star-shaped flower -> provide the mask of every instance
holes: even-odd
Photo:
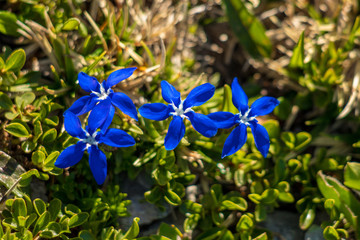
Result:
[[[210,99],[214,95],[215,87],[208,83],[203,84],[193,89],[189,94],[185,100],[182,100],[179,92],[171,85],[166,81],[162,81],[161,84],[163,99],[170,105],[166,105],[162,103],[155,103],[145,104],[139,108],[139,111],[142,116],[149,119],[159,121],[164,120],[173,115],[173,119],[170,123],[167,135],[166,135],[164,143],[166,150],[173,150],[179,143],[184,136],[185,132],[184,118],[189,119],[194,129],[206,137],[211,137],[215,135],[217,131],[216,125],[205,115],[193,111],[192,107],[201,105]]]
[[[247,139],[247,131],[246,129],[249,125],[253,134],[256,146],[263,156],[266,157],[269,150],[270,142],[269,136],[265,128],[258,123],[255,117],[270,114],[279,103],[279,101],[275,98],[266,96],[258,99],[252,104],[250,109],[248,105],[248,99],[245,93],[239,84],[237,78],[234,78],[232,85],[232,100],[234,105],[239,111],[239,113],[235,114],[228,112],[217,112],[209,114],[208,117],[214,121],[218,128],[230,128],[235,125],[237,125],[225,141],[222,153],[222,158],[230,155],[238,151],[245,143]]]
[[[138,120],[136,108],[131,99],[123,93],[115,92],[110,88],[132,75],[136,68],[125,68],[112,72],[107,79],[100,84],[95,77],[92,77],[83,72],[78,73],[78,78],[79,84],[83,90],[90,93],[90,95],[81,97],[76,101],[73,104],[68,110],[78,116],[83,114],[92,110],[89,117],[89,125],[92,121],[94,125],[99,126],[104,125],[105,130],[109,126],[113,118],[115,111],[114,106],[118,108],[123,112],[133,118]]]
[[[126,147],[135,145],[135,140],[127,133],[119,129],[109,128],[111,129],[102,129],[101,131],[97,131],[97,126],[90,122],[85,131],[82,127],[79,118],[71,112],[66,112],[64,115],[65,119],[64,121],[65,129],[70,135],[80,139],[77,143],[68,147],[60,154],[55,163],[55,166],[59,168],[66,168],[77,164],[81,159],[86,149],[89,154],[89,162],[90,168],[96,181],[99,185],[103,183],[107,175],[107,163],[105,154],[99,149],[98,144],[103,143],[115,147]]]

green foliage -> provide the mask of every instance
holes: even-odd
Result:
[[[152,12],[148,2],[139,1],[118,6],[112,0],[101,6],[80,1],[7,1],[5,11],[0,11],[0,32],[5,40],[0,55],[0,185],[1,201],[6,201],[2,213],[0,239],[139,239],[143,240],[172,239],[260,239],[273,239],[271,232],[259,226],[262,221],[272,221],[269,214],[280,209],[296,209],[299,217],[299,229],[306,231],[316,222],[320,221],[325,239],[360,238],[359,221],[360,203],[358,197],[360,175],[359,150],[358,84],[357,50],[359,45],[360,16],[346,22],[340,15],[329,16],[330,12],[318,11],[309,2],[307,7],[293,1],[294,12],[300,11],[302,17],[310,17],[309,28],[297,29],[279,44],[273,34],[285,27],[275,20],[289,17],[279,8],[273,16],[268,15],[278,5],[285,6],[283,1],[264,2],[257,6],[255,1],[226,0],[222,2],[224,11],[213,1],[193,1],[184,7],[179,0],[163,6],[172,13],[170,19],[162,19],[165,8]],[[220,158],[224,142],[232,129],[219,129],[217,135],[209,139],[198,134],[187,120],[185,137],[174,151],[166,151],[163,145],[170,121],[152,121],[141,117],[136,123],[120,111],[116,112],[111,126],[129,132],[136,140],[136,146],[123,149],[100,147],[107,150],[108,178],[102,187],[97,186],[91,175],[88,162],[83,159],[75,166],[68,169],[57,169],[54,164],[61,151],[78,141],[64,131],[62,113],[77,99],[84,95],[77,83],[77,74],[81,71],[98,78],[100,82],[116,69],[128,66],[138,67],[133,77],[115,86],[115,91],[127,91],[138,107],[147,102],[162,102],[160,80],[166,79],[182,92],[187,92],[200,83],[208,81],[217,86],[214,97],[202,106],[194,107],[194,111],[206,114],[219,111],[238,113],[232,102],[232,93],[229,84],[230,76],[238,76],[251,104],[262,95],[276,96],[281,103],[270,116],[259,116],[259,120],[269,134],[271,144],[268,155],[265,159],[257,149],[252,132],[248,130],[248,140],[238,152],[224,159]],[[131,216],[133,220],[126,231],[119,223],[119,218],[129,217],[130,196],[122,192],[121,187],[126,178],[134,179],[143,174],[148,180],[143,200],[153,204],[161,211],[169,209],[183,215],[184,221],[178,226],[161,223],[156,234],[143,236],[140,216]],[[215,45],[222,49],[217,52],[213,70],[226,72],[197,76],[193,73],[203,71],[198,57],[188,56],[186,48],[204,37],[208,38],[201,48],[198,44],[194,49],[213,49]],[[186,25],[184,32],[174,34],[166,31],[186,23],[181,20],[197,16],[199,9],[215,9],[214,12],[205,12],[201,24]],[[35,186],[45,192],[48,201],[27,197]],[[232,35],[236,36],[242,48],[241,57],[237,54]],[[212,29],[206,18],[221,25],[221,31]],[[227,36],[230,41],[210,38],[218,32]],[[339,116],[347,104],[354,110]],[[238,64],[238,60],[244,65],[234,70],[231,64]],[[318,218],[325,211],[329,219]],[[186,10],[186,18],[182,17],[183,10],[177,12],[177,8]],[[205,55],[206,68],[212,64]],[[86,123],[88,114],[80,116]],[[337,8],[334,14],[346,9]]]

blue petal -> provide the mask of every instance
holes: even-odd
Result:
[[[61,153],[58,157],[54,165],[59,168],[66,168],[74,165],[78,163],[81,159],[84,153],[84,148],[85,150],[86,145],[84,142],[80,142],[80,140],[77,144],[69,146],[64,150]]]
[[[94,91],[98,92],[100,87],[100,85],[96,78],[88,75],[86,73],[82,72],[81,71],[78,75],[78,78],[79,84],[83,90],[87,91],[85,92],[90,92]]]
[[[189,119],[191,121],[192,125],[197,132],[198,130],[198,132],[206,137],[210,137],[214,136],[217,132],[217,128],[214,122],[209,118],[205,115],[193,112],[194,111],[192,111],[185,114]]]
[[[91,110],[95,106],[97,101],[91,96],[83,96],[74,102],[71,107],[66,110],[71,112],[78,116],[83,114]]]
[[[280,103],[276,98],[272,97],[265,96],[258,99],[252,104],[249,116],[260,116],[268,114],[272,112],[276,106]]]
[[[99,185],[103,184],[106,178],[107,174],[107,167],[106,156],[97,146],[93,145],[88,149],[89,157],[89,162],[90,168],[94,177],[96,181]]]
[[[169,103],[173,103],[178,107],[180,103],[181,99],[180,94],[174,87],[167,82],[168,81],[163,80],[161,83],[162,92],[162,96],[165,101]]]
[[[105,132],[107,130],[111,123],[113,119],[115,112],[115,108],[111,105],[110,104],[110,108],[108,116],[106,120],[100,127],[101,131]]]
[[[179,143],[184,136],[185,132],[185,126],[182,118],[178,116],[174,116],[173,120],[170,123],[169,127],[168,132],[165,138],[165,143],[164,143],[166,151],[167,150],[173,150]]]
[[[215,124],[217,127],[218,128],[222,128],[222,129],[226,128],[230,128],[236,124],[236,115],[232,114],[234,113],[226,112],[215,112],[207,115]]]
[[[261,125],[254,122],[250,122],[249,121],[252,132],[253,136],[254,136],[255,144],[257,148],[266,159],[269,149],[270,145],[270,141],[268,133],[265,127],[261,126]]]
[[[136,67],[132,67],[134,68],[126,68],[114,71],[115,72],[112,72],[104,83],[104,86],[105,90],[115,85],[125,79],[129,78],[133,73],[136,69]]]
[[[187,97],[184,102],[184,109],[195,106],[199,106],[206,102],[207,101],[213,96],[215,91],[215,87],[211,84],[209,83],[205,83],[195,88],[191,91]]]
[[[111,98],[112,104],[116,106],[118,108],[124,113],[128,115],[136,120],[138,120],[136,107],[135,106],[133,102],[127,95],[123,93],[117,92],[118,93],[114,93]]]
[[[111,105],[111,100],[108,98],[104,100],[99,102],[100,103],[96,105],[91,112],[89,117],[88,120],[89,133],[91,134],[98,128],[102,127],[103,125],[107,120],[109,116]]]
[[[238,82],[238,79],[235,77],[232,83],[232,87],[231,85],[232,91],[232,100],[235,107],[243,114],[248,110],[248,98],[244,91],[241,87]]]
[[[229,137],[225,141],[222,153],[222,158],[223,158],[232,154],[233,154],[239,150],[245,143],[247,139],[247,135],[246,126],[245,124],[240,124],[239,126],[235,127],[235,129],[230,133]]]
[[[117,147],[127,147],[135,145],[135,141],[134,138],[124,131],[123,130],[111,128],[106,131],[104,135],[100,138],[100,142],[110,146]]]
[[[85,132],[81,126],[81,123],[79,119],[76,115],[71,112],[67,111],[64,115],[64,123],[65,129],[71,136],[80,138],[81,139],[85,138]]]
[[[171,107],[168,106],[162,103],[152,103],[150,104],[145,104],[139,108],[139,112],[142,117],[150,119],[159,121],[164,120],[169,117],[170,113]]]

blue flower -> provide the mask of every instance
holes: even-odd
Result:
[[[123,93],[117,92],[116,93],[110,88],[132,75],[136,68],[125,68],[112,72],[107,79],[100,84],[95,77],[92,77],[83,72],[78,73],[78,78],[79,84],[83,90],[90,93],[90,95],[81,97],[76,101],[73,104],[68,110],[78,116],[83,114],[92,110],[89,117],[88,121],[98,126],[104,126],[104,130],[109,126],[113,118],[115,111],[114,106],[120,109],[124,113],[137,120],[138,120],[136,108],[131,99]]]
[[[59,168],[67,168],[76,164],[81,160],[85,150],[87,150],[89,154],[89,162],[90,168],[96,181],[99,185],[104,182],[107,175],[107,163],[105,154],[98,148],[98,144],[103,143],[115,147],[126,147],[135,145],[135,140],[127,133],[121,130],[112,128],[108,129],[104,129],[101,131],[97,131],[97,126],[89,123],[85,131],[82,127],[79,118],[74,114],[70,112],[66,112],[64,115],[65,118],[64,123],[66,131],[73,137],[79,138],[79,141],[75,144],[68,147],[60,154],[55,163],[55,166]]]
[[[246,129],[249,125],[253,134],[256,146],[263,156],[266,157],[269,150],[270,143],[269,136],[265,128],[258,123],[255,117],[270,114],[279,103],[279,101],[275,98],[266,96],[256,100],[252,105],[250,109],[248,105],[248,99],[245,93],[239,84],[237,78],[234,78],[232,85],[232,100],[235,107],[240,111],[237,115],[229,112],[217,112],[209,114],[208,117],[216,123],[218,128],[230,128],[235,125],[237,125],[226,140],[223,147],[222,158],[230,155],[238,151],[245,143],[247,139],[247,131]]]
[[[184,118],[189,119],[195,130],[207,137],[211,137],[215,135],[217,131],[217,127],[206,115],[195,113],[192,109],[192,107],[201,105],[210,99],[214,95],[215,87],[208,83],[206,83],[195,88],[191,91],[185,100],[182,100],[179,92],[171,85],[166,81],[162,81],[161,84],[163,99],[170,104],[156,103],[145,104],[138,109],[141,115],[146,118],[159,121],[164,120],[173,115],[173,119],[170,123],[167,135],[166,135],[164,143],[166,150],[173,150],[184,136],[185,132]]]

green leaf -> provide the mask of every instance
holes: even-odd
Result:
[[[17,20],[17,18],[15,14],[11,13],[8,11],[0,11],[0,32],[6,35],[16,36],[20,35],[17,33],[18,27],[18,26],[16,22]]]
[[[296,138],[295,134],[291,132],[282,132],[281,135],[281,139],[289,149],[293,149],[295,148]]]
[[[46,157],[45,153],[39,150],[38,150],[34,152],[33,153],[31,158],[33,163],[33,164],[37,166],[42,167],[46,158]]]
[[[304,66],[304,32],[301,33],[303,34],[301,34],[298,42],[295,47],[293,51],[293,54],[290,60],[289,67],[292,68],[303,68]]]
[[[8,95],[2,92],[0,92],[0,109],[9,110],[11,110],[13,108],[13,104],[11,100],[8,96]]]
[[[51,222],[46,226],[45,230],[40,233],[40,236],[46,238],[53,238],[58,236],[61,232],[61,225],[59,223],[55,222]]]
[[[57,130],[54,128],[47,130],[42,136],[42,140],[43,144],[47,144],[47,145],[51,143],[56,139],[57,135]]]
[[[55,221],[61,209],[61,201],[59,199],[55,198],[52,200],[51,200],[48,210],[50,214],[50,219],[51,221]]]
[[[26,153],[31,153],[36,147],[37,146],[36,143],[31,140],[27,140],[23,142],[22,141],[21,146],[22,150]]]
[[[344,180],[345,178],[344,184],[348,187],[358,190],[360,190],[360,163],[354,162],[348,162],[344,170]]]
[[[123,237],[123,239],[135,239],[139,233],[139,227],[138,223],[140,219],[137,217],[136,216],[133,220],[132,226],[129,229],[125,234]]]
[[[155,203],[161,198],[163,194],[161,188],[159,186],[155,186],[154,188],[144,193],[144,196],[147,201],[154,204]]]
[[[80,23],[80,22],[81,21],[76,18],[71,18],[67,20],[64,24],[62,28],[62,30],[67,31],[71,31],[77,29]]]
[[[311,134],[306,132],[300,132],[296,134],[296,138],[295,145],[296,145],[294,150],[297,151],[301,150],[302,149],[307,146],[311,142],[312,138]]]
[[[269,188],[271,189],[266,189],[261,195],[261,203],[267,204],[271,204],[275,202],[278,197],[279,193],[280,192],[276,189],[275,189]]]
[[[25,51],[22,49],[18,49],[14,51],[13,51],[9,57],[7,59],[5,63],[5,71],[17,71],[21,69],[24,65],[25,64],[26,56]]]
[[[80,230],[79,237],[81,237],[81,239],[86,240],[95,240],[97,239],[90,231],[86,230],[82,230],[81,232]]]
[[[38,218],[38,220],[36,222],[33,230],[33,234],[36,235],[40,230],[44,230],[44,229],[49,222],[50,220],[50,213],[46,211]]]
[[[265,29],[261,22],[251,13],[248,10],[242,1],[236,0],[223,0],[226,8],[226,13],[229,20],[229,24],[236,35],[239,41],[243,46],[245,50],[249,52],[249,54],[256,58],[261,56],[268,57],[270,56],[272,49],[272,45],[270,41],[265,32]]]
[[[236,230],[239,232],[247,232],[251,230],[254,226],[254,223],[252,219],[247,215],[242,215],[236,226]]]
[[[28,105],[29,105],[34,101],[36,97],[34,93],[32,92],[27,92],[19,96],[18,95],[15,99],[15,102],[16,104],[19,109],[22,109]]]
[[[315,219],[316,214],[315,211],[315,207],[313,206],[308,206],[305,210],[300,216],[299,223],[300,228],[303,230],[307,230],[312,224]]]
[[[318,187],[322,194],[326,199],[335,199],[335,206],[340,212],[344,214],[345,217],[352,225],[358,238],[360,237],[359,221],[359,217],[356,213],[360,212],[360,202],[356,198],[351,192],[351,191],[342,185],[338,180],[334,178],[329,176],[325,176],[320,170],[317,175],[317,181]]]
[[[72,216],[81,212],[81,209],[75,205],[71,204],[69,204],[65,206],[65,213]]]
[[[35,209],[38,215],[41,216],[46,210],[46,205],[44,201],[38,198],[34,200],[33,203]]]
[[[161,224],[158,231],[159,233],[159,235],[166,237],[170,239],[176,239],[183,235],[181,234],[179,229],[172,225],[172,226],[169,225],[165,223],[161,223]]]
[[[30,135],[30,134],[27,129],[22,123],[18,122],[13,122],[15,123],[11,123],[6,126],[5,129],[7,132],[16,137],[29,137]]]
[[[89,214],[85,212],[81,212],[81,213],[76,214],[71,217],[69,223],[69,228],[71,228],[79,226],[86,222],[89,216]]]
[[[247,204],[246,200],[240,197],[232,197],[228,200],[224,200],[221,204],[222,207],[228,210],[232,210],[245,211],[247,208]]]
[[[183,225],[184,227],[185,232],[187,232],[191,231],[195,229],[197,225],[199,220],[201,219],[201,215],[199,214],[190,214],[185,220]]]
[[[37,218],[37,214],[35,213],[31,213],[26,220],[25,227],[27,229],[30,227]]]
[[[181,199],[178,194],[173,191],[169,189],[165,192],[165,194],[164,199],[170,204],[176,206],[181,204]]]
[[[20,198],[16,198],[13,203],[12,206],[12,211],[13,215],[15,218],[19,216],[21,216],[25,217],[27,214],[27,209],[26,204],[24,199]]]
[[[43,171],[47,172],[52,170],[55,166],[54,164],[57,158],[60,154],[58,151],[55,151],[53,152],[45,159],[43,167]]]
[[[326,240],[339,240],[340,238],[339,234],[338,233],[335,228],[331,226],[327,226],[324,230],[323,235]]]
[[[268,237],[265,231],[264,233],[263,233],[256,237],[251,240],[268,240]]]
[[[50,219],[51,221],[55,221],[61,209],[61,201],[58,199],[55,199],[51,200],[51,201],[49,205],[48,210],[50,214]]]

